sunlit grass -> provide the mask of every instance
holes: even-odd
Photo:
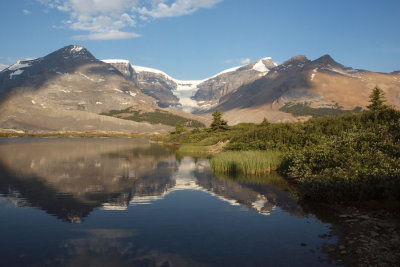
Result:
[[[178,150],[178,152],[183,153],[205,153],[209,152],[209,148],[206,146],[199,146],[187,144],[183,145],[181,145]]]
[[[214,156],[211,160],[211,167],[214,172],[227,173],[259,174],[264,173],[268,173],[274,170],[277,170],[281,162],[282,153],[277,151],[228,151],[226,152],[222,152]]]

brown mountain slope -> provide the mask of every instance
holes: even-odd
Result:
[[[171,131],[171,127],[134,122],[101,116],[99,113],[113,109],[117,110],[129,107],[139,110],[153,110],[157,107],[155,99],[144,94],[137,88],[133,82],[125,79],[121,73],[110,65],[95,59],[85,48],[78,46],[67,46],[44,57],[31,61],[19,62],[0,72],[0,101],[0,128],[15,129],[31,132],[60,131],[103,131],[139,133],[164,132]]]
[[[231,123],[246,122],[259,122],[265,117],[272,121],[292,121],[305,118],[295,118],[278,110],[286,104],[303,103],[313,108],[335,108],[340,107],[347,110],[351,110],[357,107],[365,108],[368,103],[370,91],[377,85],[385,92],[388,104],[400,109],[400,75],[393,73],[389,74],[372,72],[361,70],[356,70],[344,66],[334,61],[330,56],[326,55],[312,62],[304,56],[294,57],[273,69],[265,76],[252,83],[242,86],[236,91],[221,98],[217,107],[223,111],[227,119],[231,119]]]

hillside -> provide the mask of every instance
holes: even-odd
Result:
[[[224,112],[227,119],[233,124],[241,122],[261,122],[264,116],[271,122],[282,121],[293,121],[305,119],[309,117],[296,118],[292,115],[282,111],[282,106],[300,103],[314,109],[324,108],[352,110],[366,107],[371,89],[377,85],[385,92],[388,103],[396,108],[400,108],[400,75],[393,73],[378,73],[362,70],[353,69],[342,65],[336,62],[328,55],[324,56],[312,61],[301,55],[290,59],[273,69],[266,75],[251,83],[242,86],[235,91],[224,96],[219,100],[219,104],[213,109],[218,108]]]

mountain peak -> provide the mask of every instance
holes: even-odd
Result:
[[[45,56],[49,58],[58,57],[62,56],[64,60],[79,59],[88,59],[92,60],[96,59],[94,57],[87,49],[82,46],[76,45],[68,45],[52,53],[47,56]]]
[[[330,55],[327,54],[313,61],[313,65],[316,64],[317,66],[324,67],[330,66],[332,67],[346,69],[346,67],[339,63],[334,60]]]
[[[283,63],[283,65],[290,64],[296,62],[301,63],[299,62],[304,63],[308,61],[309,61],[305,55],[298,55],[296,56],[295,56],[289,59]]]
[[[314,61],[314,62],[319,63],[325,64],[329,64],[333,65],[334,64],[338,64],[330,55],[326,54],[327,55],[324,55]]]

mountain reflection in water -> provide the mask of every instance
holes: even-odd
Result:
[[[241,205],[267,215],[277,206],[295,215],[302,215],[301,209],[287,191],[279,190],[266,184],[247,184],[224,178],[215,179],[210,170],[208,160],[202,159],[197,160],[187,157],[178,162],[174,160],[174,155],[159,146],[151,144],[145,140],[108,140],[91,139],[87,140],[43,140],[36,142],[0,143],[0,171],[2,178],[0,182],[0,193],[12,201],[15,205],[38,207],[61,219],[73,222],[81,222],[95,207],[101,207],[106,210],[124,210],[130,205],[147,204],[160,199],[171,192],[179,190],[197,190],[206,192],[233,205]],[[270,179],[283,179],[276,174],[272,174]]]
[[[295,265],[299,262],[308,266],[326,265],[317,260],[322,255],[317,248],[326,243],[317,236],[329,232],[329,226],[306,214],[291,195],[293,188],[278,174],[250,177],[215,177],[211,172],[208,159],[177,158],[174,153],[163,147],[149,143],[147,139],[28,139],[0,139],[0,235],[0,255],[0,266],[39,265],[64,266],[258,266],[271,264],[284,265]],[[307,242],[307,249],[299,245]]]

